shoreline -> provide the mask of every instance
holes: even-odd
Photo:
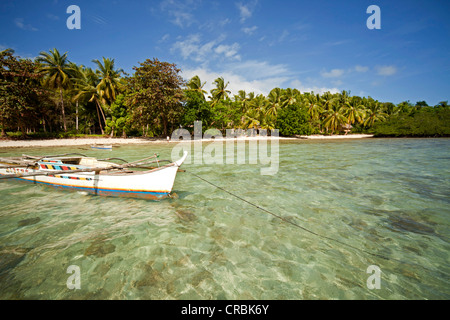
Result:
[[[328,139],[332,140],[333,139],[359,139],[368,138],[372,138],[375,136],[372,134],[349,134],[347,135],[317,135],[303,136],[299,136],[300,139],[307,139],[314,140],[319,139],[323,140]]]
[[[0,140],[0,148],[17,148],[40,147],[55,147],[78,146],[105,145],[121,145],[144,144],[174,143],[198,141],[200,140],[173,140],[157,139],[133,138],[71,138],[67,139],[30,140]],[[337,139],[353,139],[370,138],[374,135],[355,134],[353,135],[347,135],[323,136],[319,135],[290,137],[254,137],[242,137],[232,138],[232,140],[241,141],[266,140],[311,140],[320,139],[324,140],[328,139],[332,140]],[[224,138],[220,139],[201,139],[202,142],[221,141],[228,141],[231,139]]]

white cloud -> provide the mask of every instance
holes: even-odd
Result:
[[[49,13],[46,15],[48,19],[54,20],[56,21],[61,19],[57,16],[50,13]]]
[[[236,6],[238,7],[240,15],[240,22],[243,23],[252,16],[253,12],[254,9],[257,3],[257,0],[253,1],[253,2],[245,4],[241,3],[237,3]]]
[[[252,35],[258,28],[257,26],[252,26],[254,27],[250,27],[242,28],[242,30],[243,32],[248,35]]]
[[[240,47],[238,43],[234,43],[231,45],[220,45],[216,47],[214,51],[218,54],[224,54],[225,56],[226,57],[232,59],[239,60],[241,59],[240,55],[237,54]]]
[[[224,28],[227,25],[231,23],[231,20],[229,18],[225,18],[221,20],[214,20],[208,21],[200,25],[199,26],[199,30],[204,32],[205,31],[211,33],[215,33],[219,30]]]
[[[266,78],[284,76],[289,76],[289,70],[286,65],[280,64],[272,65],[265,61],[249,60],[248,61],[244,61],[237,64],[228,64],[226,68],[232,70],[236,73],[240,74],[244,74],[252,78]]]
[[[301,93],[308,92],[313,92],[316,94],[322,94],[326,92],[334,93],[338,93],[341,91],[337,88],[320,87],[316,86],[305,86],[301,81],[297,80],[292,80],[291,83],[292,88],[294,88],[298,89]]]
[[[188,58],[192,55],[196,53],[198,57],[199,52],[198,51],[200,41],[200,37],[197,33],[193,35],[189,35],[186,39],[187,40],[179,41],[175,42],[171,49],[172,52],[177,51],[179,51],[184,60]],[[196,60],[195,56],[193,59]]]
[[[331,87],[304,84],[300,81],[294,78],[287,65],[280,64],[272,65],[266,61],[249,60],[238,63],[229,63],[224,66],[225,71],[215,70],[205,66],[192,68],[186,67],[182,67],[182,75],[187,81],[195,75],[199,76],[202,82],[206,82],[204,88],[209,94],[210,90],[214,88],[214,80],[219,77],[223,77],[225,82],[229,82],[227,89],[231,91],[230,97],[238,94],[239,90],[244,90],[248,93],[253,92],[256,94],[262,94],[266,96],[276,87],[285,88],[289,87],[298,89],[302,92],[313,92],[322,94],[326,92],[336,93],[341,92],[338,85]],[[314,83],[314,79],[309,79],[308,83]]]
[[[350,42],[352,41],[348,40],[341,40],[339,41],[329,42],[324,45],[329,46],[338,46],[349,43]]]
[[[165,42],[166,41],[170,38],[170,34],[164,34],[158,42],[159,43]]]
[[[289,76],[281,75],[263,78],[258,78],[242,72],[244,70],[234,70],[228,67],[226,72],[221,72],[213,71],[207,68],[200,67],[198,68],[182,68],[182,76],[187,80],[198,74],[202,82],[206,81],[204,89],[209,93],[214,87],[213,81],[219,77],[224,77],[225,82],[229,82],[227,89],[231,91],[230,97],[238,94],[239,90],[244,90],[248,93],[253,92],[256,94],[262,94],[266,96],[274,87],[282,87],[284,83],[289,80]],[[263,61],[262,64],[269,65]]]
[[[366,72],[370,69],[366,66],[362,66],[359,65],[355,66],[354,70],[357,72]]]
[[[194,21],[194,19],[192,14],[187,12],[177,11],[172,11],[171,14],[172,16],[173,14],[174,18],[175,19],[170,21],[181,27],[187,26],[188,28]]]
[[[229,60],[240,60],[241,58],[238,52],[240,48],[239,43],[234,43],[230,45],[220,43],[224,41],[224,37],[220,37],[217,39],[204,43],[201,42],[200,34],[194,34],[189,36],[184,40],[178,41],[174,43],[171,49],[171,53],[179,52],[184,59],[191,59],[196,62],[205,62],[205,63],[218,58],[225,58]]]
[[[34,27],[29,24],[25,24],[23,18],[16,18],[14,21],[15,25],[21,29],[23,30],[30,31],[38,31],[38,29]]]
[[[162,11],[166,11],[172,18],[171,22],[176,25],[182,28],[188,27],[196,21],[192,13],[196,6],[194,1],[190,0],[164,0],[160,3],[160,7]]]
[[[239,10],[241,19],[241,23],[245,22],[245,20],[251,17],[252,13],[249,8],[241,3],[238,3],[237,5]]]
[[[379,75],[386,76],[390,76],[395,74],[397,72],[397,68],[394,66],[380,66],[376,68],[378,76]]]
[[[285,30],[284,29],[278,40],[279,42],[283,42],[289,35],[289,31]]]
[[[231,22],[232,21],[228,18],[226,18],[217,22],[217,26],[223,27]]]
[[[332,69],[332,70],[328,72],[324,71],[321,72],[321,75],[326,78],[335,78],[339,77],[343,75],[345,71],[342,69]]]

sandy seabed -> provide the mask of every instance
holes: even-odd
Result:
[[[81,138],[79,139],[61,139],[39,140],[0,140],[0,148],[11,148],[34,147],[61,147],[68,146],[99,145],[149,144],[154,143],[181,142],[178,140],[173,140],[169,141],[165,139],[160,139],[128,138]],[[348,135],[339,135],[323,136],[319,135],[303,136],[299,136],[298,138],[278,137],[243,137],[233,138],[236,140],[286,140],[317,139],[356,139],[373,137],[373,135],[357,134],[350,134]],[[228,140],[225,138],[223,139],[205,139],[201,141],[215,141]]]

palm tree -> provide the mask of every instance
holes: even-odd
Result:
[[[121,73],[125,73],[122,69],[114,70],[114,59],[104,58],[103,56],[103,64],[97,59],[92,60],[99,68],[95,71],[99,77],[100,81],[97,86],[97,89],[102,102],[105,105],[110,104],[115,101],[116,97],[121,89],[122,84]]]
[[[355,123],[362,123],[364,116],[364,105],[361,104],[361,100],[360,97],[354,96],[353,97],[346,99],[348,100],[344,103],[343,110],[343,114],[347,119],[347,125],[351,125]]]
[[[323,93],[321,97],[322,99],[322,105],[325,111],[330,109],[331,108],[333,104],[336,99],[331,93],[327,91],[328,92]]]
[[[257,109],[249,109],[243,118],[243,128],[246,129],[255,129],[259,128],[261,123],[260,120],[260,115]]]
[[[193,90],[199,92],[202,96],[204,100],[205,98],[205,96],[204,95],[208,92],[202,89],[206,83],[207,82],[204,82],[202,83],[198,75],[197,75],[192,78],[191,78],[187,84],[187,87],[191,90]]]
[[[67,126],[66,121],[63,94],[63,90],[67,89],[70,85],[70,80],[73,71],[70,66],[69,62],[67,58],[67,52],[62,55],[59,52],[56,48],[47,52],[40,52],[40,55],[36,59],[36,61],[42,64],[40,70],[45,76],[44,81],[44,85],[48,86],[49,88],[59,90],[63,122],[65,133],[67,130]]]
[[[278,112],[281,107],[282,101],[281,102],[282,96],[282,92],[280,88],[275,88],[270,91],[270,92],[267,98],[267,110],[266,114],[270,116],[277,117]]]
[[[341,93],[338,93],[336,94],[342,106],[343,105],[350,99],[350,91],[342,90]]]
[[[80,90],[79,85],[80,79],[84,78],[83,77],[83,65],[78,65],[72,62],[70,62],[70,67],[73,71],[73,74],[71,80],[72,83],[71,88],[71,92],[73,95],[73,101],[75,101],[76,107],[76,131],[78,135],[79,123],[79,102],[80,98],[75,99]]]
[[[247,94],[245,90],[238,90],[238,95],[234,95],[234,97],[235,101],[239,103],[241,107],[241,115],[242,113],[241,120],[241,124],[244,124],[245,120],[245,116],[248,110],[252,100],[256,97],[255,96],[254,92],[251,92]]]
[[[311,119],[311,123],[318,126],[320,132],[321,128],[321,124],[319,120],[324,111],[321,98],[319,94],[314,94],[314,92],[309,92],[311,93],[305,93],[303,97],[303,101],[304,105],[308,108],[308,114],[310,115]]]
[[[257,129],[270,126],[270,123],[268,123],[269,117],[267,116],[267,112],[268,102],[265,97],[261,94],[260,94],[250,101],[248,110],[244,116],[244,128],[250,128]]]
[[[410,114],[412,112],[413,108],[412,104],[408,101],[404,101],[398,104],[398,109],[400,113]]]
[[[284,90],[282,90],[281,97],[281,106],[283,107],[297,103],[300,99],[300,92],[298,89],[294,89],[288,88]]]
[[[331,129],[333,135],[335,131],[339,129],[339,127],[347,122],[347,120],[343,114],[344,110],[343,109],[338,102],[339,101],[333,101],[330,105],[329,109],[325,111],[325,115],[326,117],[323,123],[323,125],[327,130]]]
[[[90,102],[94,102],[96,106],[99,124],[102,134],[104,134],[104,130],[103,128],[99,110],[102,111],[103,119],[106,125],[106,120],[103,113],[100,102],[101,102],[102,98],[97,88],[100,81],[97,74],[90,68],[83,68],[81,76],[77,81],[77,86],[78,94],[73,98],[76,100],[84,99]]]
[[[371,127],[375,124],[373,123],[380,121],[384,121],[388,115],[387,114],[383,112],[383,108],[381,103],[377,101],[373,101],[375,102],[369,104],[366,115],[366,118],[364,122],[364,126],[367,127]]]
[[[323,112],[323,108],[321,102],[320,95],[318,94],[314,94],[314,92],[311,92],[311,93],[307,95],[305,93],[304,102],[305,104],[308,108],[308,112],[311,117],[312,122],[313,121],[318,121],[322,112]]]
[[[389,116],[398,114],[399,110],[399,108],[394,104],[390,102],[387,102],[383,103],[383,109],[385,113]]]
[[[229,97],[228,94],[232,92],[226,89],[229,83],[228,81],[225,85],[225,82],[223,77],[218,77],[214,82],[215,85],[216,83],[216,88],[215,88],[210,91],[212,95],[210,98],[212,99],[212,106],[213,106],[218,102],[221,100],[224,100]]]

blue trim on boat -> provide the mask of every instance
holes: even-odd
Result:
[[[111,189],[82,187],[63,185],[40,181],[26,179],[20,178],[12,178],[15,180],[20,180],[18,181],[37,183],[41,184],[55,188],[73,189],[81,191],[85,191],[96,195],[104,193],[111,195],[117,195],[117,196],[131,194],[141,195],[144,199],[146,195],[155,197],[156,198],[166,197],[170,194],[169,192],[143,191],[137,191],[123,190]]]

